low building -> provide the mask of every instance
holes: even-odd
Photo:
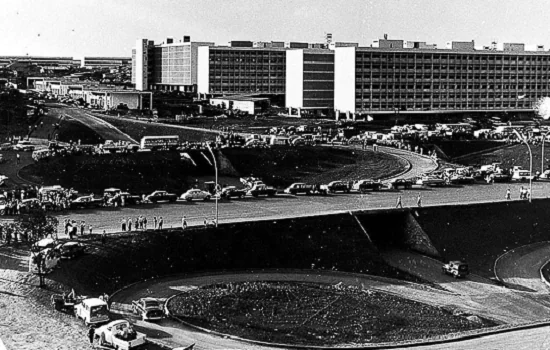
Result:
[[[250,97],[244,96],[235,96],[231,97],[210,98],[210,104],[215,106],[219,106],[228,109],[233,110],[237,110],[241,111],[246,112],[251,115],[255,115],[261,113],[263,106],[269,105],[270,101],[269,98]]]

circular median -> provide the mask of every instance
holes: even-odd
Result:
[[[443,309],[385,293],[354,286],[288,281],[240,281],[231,282],[206,285],[179,294],[169,299],[167,307],[171,315],[189,325],[219,333],[255,341],[296,346],[330,346],[368,344],[409,341],[476,329],[482,326],[463,317],[457,316]]]

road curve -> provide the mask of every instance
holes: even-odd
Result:
[[[505,283],[522,286],[537,292],[547,294],[550,289],[541,279],[540,270],[544,264],[548,262],[550,255],[550,241],[539,242],[519,247],[511,250],[500,256],[496,261],[494,271],[497,278]]]

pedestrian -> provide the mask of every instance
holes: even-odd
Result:
[[[163,226],[163,217],[161,217],[163,216],[159,217],[158,225],[158,229],[161,230],[162,230]]]
[[[136,231],[139,229],[139,221],[138,217],[136,217],[134,222],[134,226]]]
[[[422,207],[422,197],[420,193],[419,192],[417,199],[417,205],[418,207]]]
[[[396,209],[397,208],[403,208],[402,203],[402,197],[400,194],[397,199]]]
[[[145,217],[143,217],[143,225],[145,230],[147,230],[147,218]]]
[[[69,222],[68,231],[69,239],[72,240],[73,238],[73,230],[71,225],[70,224]]]
[[[106,232],[104,229],[101,236],[101,242],[104,246],[106,242]]]
[[[127,221],[127,226],[128,232],[131,232],[132,230],[132,219],[129,217]]]
[[[93,344],[94,334],[95,336],[95,330],[93,326],[90,326],[87,333],[90,344]]]
[[[526,199],[530,200],[531,196],[531,192],[530,188],[526,188],[525,193],[526,191],[525,199]]]
[[[17,160],[17,164],[20,164],[20,155],[18,152],[16,155]]]
[[[126,230],[126,220],[123,218],[122,217],[121,224],[121,229],[124,233]]]
[[[520,198],[520,200],[524,198],[524,190],[523,186],[521,186],[519,200]]]
[[[206,218],[205,216],[203,223],[205,228],[209,227],[208,226],[208,223]]]
[[[92,235],[92,226],[90,223],[89,228],[89,234]]]
[[[186,217],[184,215],[182,218],[182,228],[184,231],[187,227]]]
[[[154,230],[158,229],[157,228],[158,223],[157,218],[155,215],[153,218],[154,226]]]
[[[511,200],[511,191],[509,187],[506,192],[506,200]]]
[[[85,227],[85,221],[83,221],[85,220],[81,221],[80,227],[81,235],[82,236],[84,235]]]

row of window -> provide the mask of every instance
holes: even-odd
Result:
[[[532,105],[528,104],[523,105],[519,105],[504,103],[474,103],[470,104],[454,103],[427,104],[413,103],[406,104],[382,103],[363,104],[357,103],[355,108],[359,111],[387,111],[394,112],[395,108],[403,108],[408,111],[437,110],[485,110],[489,109],[496,110],[502,110],[511,108],[518,109],[533,109]]]
[[[373,53],[367,54],[358,52],[356,58],[356,62],[370,62],[393,61],[412,62],[410,61],[423,62],[449,62],[453,63],[468,62],[474,63],[475,62],[497,64],[495,63],[512,64],[527,64],[539,62],[550,62],[550,55],[512,55],[508,56],[486,55],[475,55],[471,54],[455,55],[444,55],[420,53],[414,54],[387,54]]]
[[[372,84],[368,85],[356,84],[356,89],[368,91],[371,90],[405,90],[403,89],[412,90],[445,90],[449,89],[462,90],[518,90],[522,91],[527,90],[548,90],[549,86],[548,84],[541,86],[532,85],[526,84],[512,85],[476,84],[465,85],[457,84],[444,84],[440,85],[436,84],[393,84]]]

